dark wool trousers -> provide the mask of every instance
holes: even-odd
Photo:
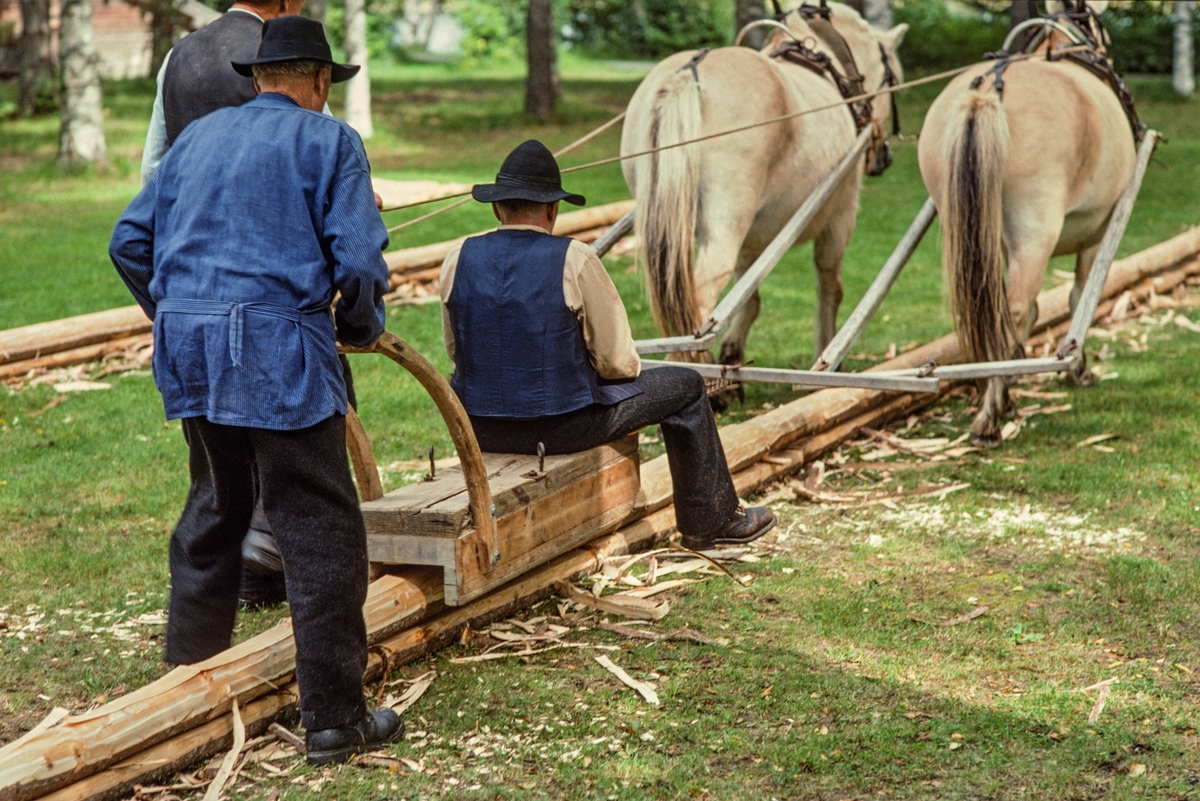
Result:
[[[483,451],[534,454],[540,441],[549,455],[584,451],[653,424],[660,424],[673,484],[678,529],[687,536],[702,537],[716,531],[735,514],[739,503],[702,378],[695,371],[680,367],[646,369],[637,380],[644,392],[613,405],[593,404],[582,409],[551,417],[528,419],[470,417],[478,440]]]
[[[282,555],[296,647],[296,674],[300,692],[301,724],[308,729],[323,729],[352,724],[367,714],[361,687],[367,658],[366,630],[362,610],[369,582],[366,534],[346,454],[344,417],[336,414],[315,426],[293,432],[217,425],[201,417],[181,421],[190,450],[191,487],[184,510],[170,542],[171,592],[165,660],[173,664],[193,664],[229,648],[234,625],[241,568],[241,543],[255,507],[254,467],[256,463],[263,506]]]

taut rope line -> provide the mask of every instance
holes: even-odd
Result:
[[[974,68],[978,64],[973,64],[932,75],[847,98],[827,105],[803,110],[757,122],[642,151],[612,157],[563,169],[562,174],[577,172],[648,155],[774,124],[803,116],[833,109],[850,104],[955,76]],[[389,229],[390,233],[415,224],[466,203],[469,198],[465,198],[456,203]],[[567,152],[623,118],[624,113],[558,152],[556,156]],[[471,195],[469,191],[434,199],[383,210],[387,211],[418,206],[446,199]],[[1036,56],[1045,57],[1042,53],[1024,53],[1013,56],[1009,61],[1013,62],[1027,60]],[[1053,51],[1058,55],[1089,49],[1085,44]]]
[[[458,197],[464,198],[458,202],[426,214],[407,222],[388,229],[389,234],[410,226],[465,204],[469,200],[470,190],[429,200],[381,209],[381,213],[415,207],[442,200]],[[554,154],[556,158],[566,154],[579,147],[610,128],[625,118],[627,111],[622,112],[600,126],[559,150]]]

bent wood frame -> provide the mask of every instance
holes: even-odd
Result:
[[[1067,371],[1075,368],[1084,355],[1084,342],[1150,160],[1162,134],[1148,129],[1140,141],[1134,175],[1115,205],[1090,272],[1072,314],[1070,328],[1053,357],[940,366],[932,364],[913,370],[880,371],[864,374],[836,372],[881,305],[938,213],[932,199],[928,198],[854,310],[809,371],[676,362],[670,364],[691,368],[707,378],[790,384],[797,390],[836,386],[908,392],[939,392],[940,382]],[[762,254],[725,295],[705,324],[691,336],[673,336],[636,341],[639,355],[701,352],[713,347],[732,316],[753,294],[810,223],[868,145],[870,129],[865,129],[849,152],[819,184]],[[632,229],[633,210],[592,246],[600,257]],[[643,368],[661,367],[665,362],[642,359]]]
[[[466,412],[456,394],[442,375],[427,359],[401,338],[385,331],[372,347],[367,348],[339,347],[343,353],[379,353],[391,359],[412,374],[433,399],[448,428],[460,461],[468,494],[472,523],[489,547],[491,555],[489,571],[499,563],[500,557],[494,521],[491,494],[481,450]],[[363,500],[374,500],[384,495],[369,443],[355,413],[348,421],[347,442]]]

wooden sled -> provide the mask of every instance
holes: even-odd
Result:
[[[347,444],[359,487],[372,567],[392,565],[429,565],[443,568],[444,603],[457,607],[588,541],[618,529],[640,506],[640,473],[636,433],[581,453],[545,457],[481,452],[466,413],[447,381],[422,355],[398,337],[386,332],[371,349],[346,351],[382,353],[412,373],[433,398],[449,429],[461,463],[384,495],[372,451],[360,420],[352,412],[347,418]]]

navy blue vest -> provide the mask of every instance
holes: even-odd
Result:
[[[580,323],[566,303],[562,289],[565,258],[572,240],[535,231],[502,230],[467,239],[462,247],[447,308],[455,342],[456,365],[451,383],[470,416],[535,419],[573,411],[595,403],[609,402],[598,386],[598,375],[590,363]]]

